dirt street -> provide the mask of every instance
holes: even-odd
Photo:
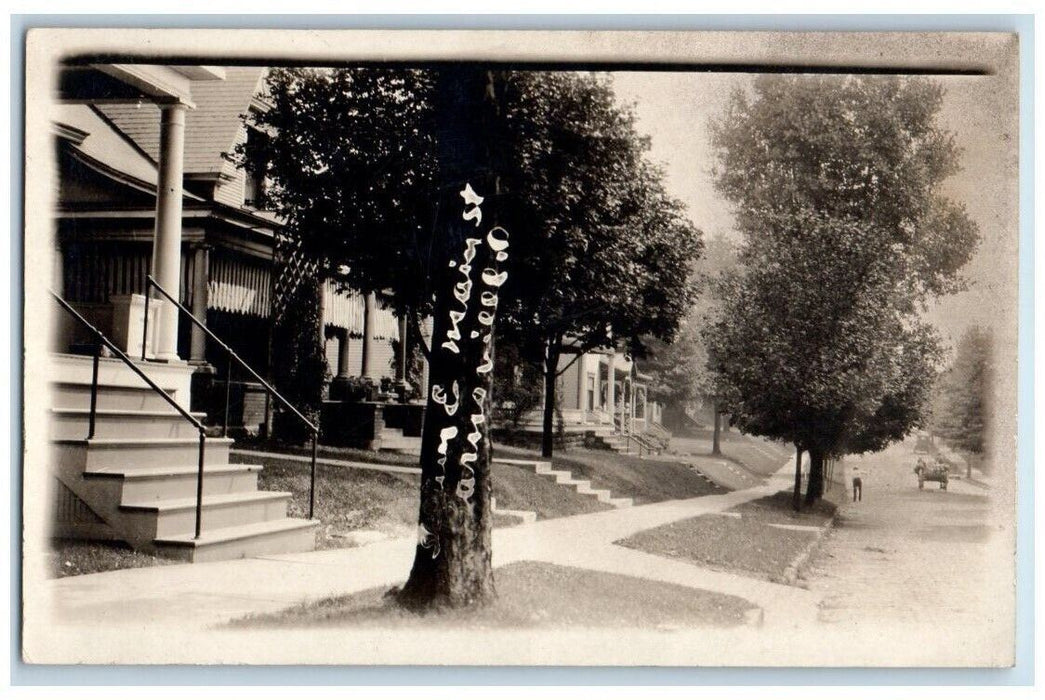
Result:
[[[999,541],[993,539],[1007,536],[995,514],[989,490],[952,478],[946,491],[932,481],[919,490],[913,467],[917,457],[907,444],[864,458],[847,458],[841,475],[848,490],[834,528],[812,559],[799,583],[822,595],[820,622],[829,626],[850,626],[857,632],[879,627],[897,630],[909,628],[951,650],[959,657],[989,658],[989,646],[1005,647],[999,642],[1011,633],[1011,566]],[[852,477],[856,474],[863,480],[863,498],[852,503]]]

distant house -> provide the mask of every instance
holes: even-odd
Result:
[[[580,356],[572,355],[560,358],[560,368],[564,370],[559,379],[558,392],[563,422],[569,424],[587,424],[612,425],[619,431],[624,420],[624,429],[633,432],[644,432],[649,424],[660,423],[660,404],[649,399],[648,388],[650,377],[641,373],[636,362],[623,353],[606,350],[588,352]],[[611,395],[611,373],[613,390]]]
[[[641,372],[636,362],[626,354],[607,348],[580,354],[565,354],[560,358],[556,392],[556,408],[553,424],[558,440],[563,444],[582,444],[605,447],[624,452],[644,452],[662,449],[671,435],[662,424],[663,407],[649,396],[648,384],[651,378]],[[543,430],[543,400],[539,407],[527,412],[514,424],[503,421],[499,427],[516,437],[534,443]]]

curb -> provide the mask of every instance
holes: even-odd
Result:
[[[800,569],[809,559],[828,531],[833,528],[837,515],[837,508],[835,513],[831,515],[827,522],[821,527],[814,538],[802,551],[797,554],[784,571],[778,582],[787,585],[793,585],[797,579]]]

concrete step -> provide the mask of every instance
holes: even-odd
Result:
[[[507,462],[532,466],[538,475],[552,476],[557,484],[573,488],[580,494],[594,497],[599,501],[618,508],[633,506],[633,500],[629,498],[614,498],[609,490],[593,488],[590,480],[572,478],[572,472],[552,469],[551,462],[516,460],[496,460]]]
[[[315,548],[315,528],[319,525],[318,521],[293,518],[283,518],[278,520],[205,530],[197,541],[193,536],[193,531],[155,539],[154,546],[158,555],[193,562],[216,561],[272,554],[311,551]]]
[[[170,404],[143,382],[140,387],[108,384],[100,384],[97,396],[97,407],[101,409],[136,410],[155,411],[172,410]],[[56,382],[52,384],[53,396],[52,405],[57,407],[80,408],[90,408],[91,385],[74,382]],[[166,389],[167,394],[172,396],[174,389]]]
[[[82,462],[83,471],[110,471],[116,469],[134,469],[198,463],[199,438],[109,438],[52,440],[52,444],[63,453],[58,459]],[[205,464],[216,465],[228,463],[228,451],[234,440],[227,438],[207,438],[205,442]]]
[[[578,480],[574,485],[577,492],[586,495],[596,495],[606,492],[603,490],[593,488],[590,481],[582,480]]]
[[[198,430],[181,415],[167,407],[167,410],[102,409],[96,410],[95,438],[198,438]],[[51,439],[84,439],[89,432],[90,408],[56,408],[51,410],[52,416],[50,427]],[[201,422],[206,418],[206,413],[192,413]]]
[[[121,483],[121,503],[129,503],[189,498],[195,498],[197,485],[198,467],[193,465],[155,467],[132,470],[111,469],[102,471],[86,471],[83,478],[99,480],[110,479]],[[203,484],[204,496],[224,494],[256,492],[258,476],[262,469],[261,465],[235,464],[220,465],[205,465]]]
[[[496,498],[491,497],[491,506],[492,512],[517,518],[524,524],[530,524],[536,522],[537,518],[537,512],[531,511],[504,509],[498,508]]]
[[[292,494],[285,492],[272,492],[263,491],[205,496],[202,503],[202,528],[204,532],[219,529],[285,519],[287,504]],[[151,540],[175,537],[187,532],[194,532],[196,499],[192,497],[154,501],[121,502],[120,508],[135,524],[135,530]]]
[[[421,437],[392,436],[382,435],[380,450],[417,452],[419,455],[421,448]]]
[[[523,464],[532,465],[537,474],[549,474],[553,473],[552,467],[552,463],[544,461],[526,462],[520,460],[516,460],[517,463]]]

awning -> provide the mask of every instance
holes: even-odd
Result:
[[[338,291],[334,282],[329,280],[324,283],[323,294],[323,324],[348,330],[351,336],[362,337],[364,329],[364,296],[358,292],[350,291],[344,292]],[[378,339],[399,340],[399,321],[390,310],[381,308],[379,302],[374,314],[375,329],[370,334]]]

